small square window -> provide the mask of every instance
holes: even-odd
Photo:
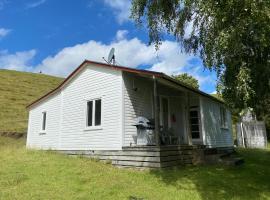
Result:
[[[47,118],[46,120],[47,116],[46,112],[42,112],[42,129],[40,130],[45,131],[46,129],[46,122]]]
[[[227,113],[225,108],[224,107],[220,107],[220,124],[221,128],[228,128]]]
[[[92,124],[93,118],[92,119],[93,113],[93,101],[89,101],[88,103],[87,101],[87,126],[92,126],[93,122]]]
[[[87,127],[93,127],[100,126],[101,124],[101,120],[102,104],[101,99],[96,99],[87,102],[87,121],[86,123]]]
[[[95,101],[95,126],[97,126],[101,125],[101,99],[99,99]]]

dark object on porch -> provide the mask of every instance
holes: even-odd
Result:
[[[141,117],[137,117],[134,126],[136,126],[137,130],[136,142],[137,145],[155,145],[155,141],[154,130],[155,125],[154,124],[152,119],[152,121],[147,119],[147,118],[140,116]]]
[[[170,129],[166,129],[168,130],[161,130],[160,133],[160,139],[161,145],[179,145],[180,143],[180,137],[174,134],[172,130]]]
[[[137,136],[133,136],[135,139],[137,145],[155,145],[155,126],[154,119],[148,119],[144,117],[141,116],[136,118],[136,121],[134,125],[135,126],[137,127]],[[180,140],[179,136],[175,135],[171,129],[164,129],[164,127],[162,126],[160,126],[159,137],[160,145],[178,145],[180,144]]]

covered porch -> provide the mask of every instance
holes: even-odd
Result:
[[[148,76],[140,74],[133,74],[125,72],[123,75],[124,85],[124,117],[124,147],[144,147],[177,146],[196,145],[200,146],[204,144],[203,140],[201,107],[200,102],[200,96],[188,88],[182,87],[173,82],[173,81],[161,79],[155,76]],[[136,126],[139,116],[148,119],[149,128]]]

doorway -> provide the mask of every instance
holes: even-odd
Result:
[[[196,143],[196,142],[200,142],[201,140],[200,123],[200,116],[199,107],[195,106],[197,107],[191,107],[189,112],[190,122],[190,128],[192,139],[192,141]]]
[[[163,129],[164,130],[168,130],[170,128],[170,124],[169,115],[170,115],[169,110],[169,99],[166,97],[161,97],[160,100],[160,124],[162,125]]]

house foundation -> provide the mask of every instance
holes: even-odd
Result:
[[[151,168],[165,168],[181,166],[186,165],[194,165],[198,164],[203,163],[204,159],[204,146],[184,145],[177,145],[173,146],[143,146],[125,147],[121,150],[113,151],[102,151],[98,150],[80,151],[60,151],[63,153],[70,155],[79,155],[100,160],[102,161],[111,162],[115,166],[119,167],[136,168],[140,168],[144,169]]]

